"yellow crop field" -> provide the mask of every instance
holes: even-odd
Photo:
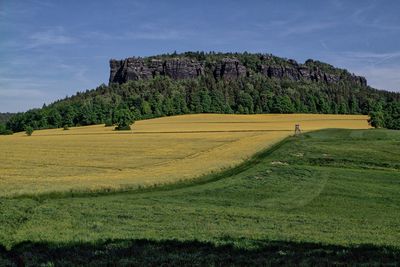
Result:
[[[357,115],[272,114],[250,115],[195,114],[160,118],[135,122],[131,131],[114,131],[112,127],[101,125],[72,128],[68,130],[56,129],[35,131],[29,138],[23,132],[9,136],[0,136],[0,196],[8,196],[70,190],[97,190],[106,188],[117,189],[127,187],[145,186],[157,183],[168,183],[183,179],[192,178],[236,165],[257,152],[294,133],[294,124],[299,123],[303,132],[325,128],[340,128],[363,129],[368,128],[367,116]]]

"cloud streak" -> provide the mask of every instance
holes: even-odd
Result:
[[[27,99],[32,98],[41,98],[45,95],[42,91],[34,89],[19,89],[13,88],[15,89],[0,89],[0,97],[9,98],[23,98]]]
[[[87,32],[84,36],[89,39],[95,38],[95,39],[108,41],[111,40],[115,40],[119,41],[124,40],[180,40],[189,38],[192,34],[191,31],[175,28],[168,28],[164,26],[155,24],[151,25],[145,24],[140,26],[136,29],[129,29],[119,32],[111,34],[106,32],[99,31],[95,31]]]
[[[326,60],[336,66],[340,66],[349,70],[355,73],[366,77],[369,85],[375,88],[393,91],[400,91],[400,65],[396,59],[400,57],[400,51],[380,53],[365,51],[347,51],[345,52],[330,52],[326,54]]]
[[[382,53],[366,52],[355,52],[351,51],[353,52],[344,52],[339,55],[348,61],[352,61],[357,62],[360,64],[366,64],[370,66],[374,66],[379,65],[386,63],[393,62],[396,66],[398,62],[395,62],[395,59],[400,58],[400,51]]]
[[[26,37],[19,37],[20,41],[12,40],[0,40],[0,47],[4,50],[18,51],[29,50],[58,46],[74,44],[78,43],[78,38],[72,36],[65,33],[64,27],[53,27],[43,31],[38,31],[31,34]]]
[[[30,48],[34,48],[42,46],[46,46],[63,45],[75,43],[77,39],[72,37],[65,34],[65,30],[61,27],[55,27],[57,28],[50,29],[45,31],[33,33],[29,38],[30,41],[25,48],[27,49]]]
[[[385,18],[380,17],[376,16],[377,10],[382,9],[378,5],[378,1],[370,1],[367,5],[354,11],[351,16],[352,21],[359,26],[369,28],[373,28],[378,30],[393,31],[400,31],[400,25],[392,24],[394,23],[389,24],[385,23]]]
[[[309,23],[296,24],[285,26],[287,27],[281,31],[280,36],[282,37],[286,37],[295,35],[299,35],[308,34],[328,29],[333,27],[337,24],[333,22],[311,22]]]
[[[393,91],[400,91],[400,75],[399,77],[400,70],[399,66],[390,68],[386,67],[372,67],[366,66],[368,67],[361,67],[355,70],[368,77],[368,83],[373,87]]]

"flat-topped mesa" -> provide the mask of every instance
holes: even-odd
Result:
[[[122,60],[110,60],[110,77],[109,82],[121,84],[131,80],[136,80],[149,79],[159,75],[162,76],[167,76],[173,79],[193,79],[211,72],[215,79],[231,80],[250,75],[255,72],[260,73],[270,78],[283,79],[287,79],[297,81],[306,80],[304,81],[322,82],[329,84],[338,83],[342,81],[350,83],[359,86],[367,86],[367,80],[363,77],[354,75],[345,70],[335,68],[328,64],[312,60],[308,60],[303,64],[299,64],[295,60],[278,58],[270,55],[260,55],[256,70],[249,68],[238,59],[232,56],[219,58],[220,59],[208,64],[204,61],[193,58],[184,57],[162,58],[155,57],[149,58],[132,57]]]

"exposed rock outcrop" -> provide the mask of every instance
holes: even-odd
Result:
[[[197,77],[204,74],[204,68],[203,63],[185,58],[179,58],[163,60],[153,59],[147,62],[142,58],[131,57],[124,60],[110,60],[110,83],[123,83],[132,80],[137,80],[153,78],[158,75],[165,75],[170,77],[173,79],[188,79]]]
[[[230,79],[236,79],[240,77],[245,76],[247,72],[245,66],[243,66],[239,60],[234,58],[223,58],[220,63],[219,61],[214,68],[213,73],[215,78]]]
[[[303,64],[299,64],[294,60],[288,60],[275,57],[268,55],[264,55],[259,57],[259,63],[256,70],[252,70],[246,67],[239,59],[232,57],[226,57],[207,65],[204,61],[194,59],[185,57],[165,58],[147,58],[133,57],[122,60],[110,60],[110,83],[124,83],[130,80],[150,79],[158,75],[167,76],[173,79],[192,79],[204,75],[206,71],[213,74],[215,79],[232,80],[249,75],[251,71],[255,71],[271,78],[282,79],[287,79],[295,81],[305,80],[330,84],[337,83],[341,81],[349,82],[359,86],[366,86],[367,82],[365,78],[348,73],[346,70],[337,69],[330,65],[318,61],[308,60]]]
[[[262,59],[262,64],[260,68],[261,73],[271,78],[288,79],[296,81],[302,80],[307,80],[317,82],[324,82],[328,84],[337,83],[342,80],[345,80],[357,85],[363,86],[367,86],[367,82],[364,77],[358,76],[351,74],[344,70],[336,69],[332,66],[317,61],[309,60],[304,64],[300,64],[293,60],[288,60],[280,65],[274,62],[272,57],[266,57]],[[329,70],[323,70],[321,67],[323,66],[329,68]]]

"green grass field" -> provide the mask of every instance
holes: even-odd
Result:
[[[89,261],[93,265],[117,264],[122,265],[241,265],[310,264],[323,265],[328,264],[355,263],[371,265],[387,264],[400,265],[400,132],[385,130],[356,130],[332,129],[306,133],[299,137],[290,137],[234,168],[194,180],[163,186],[119,193],[80,194],[71,196],[53,194],[33,197],[0,198],[0,265],[78,265]]]

